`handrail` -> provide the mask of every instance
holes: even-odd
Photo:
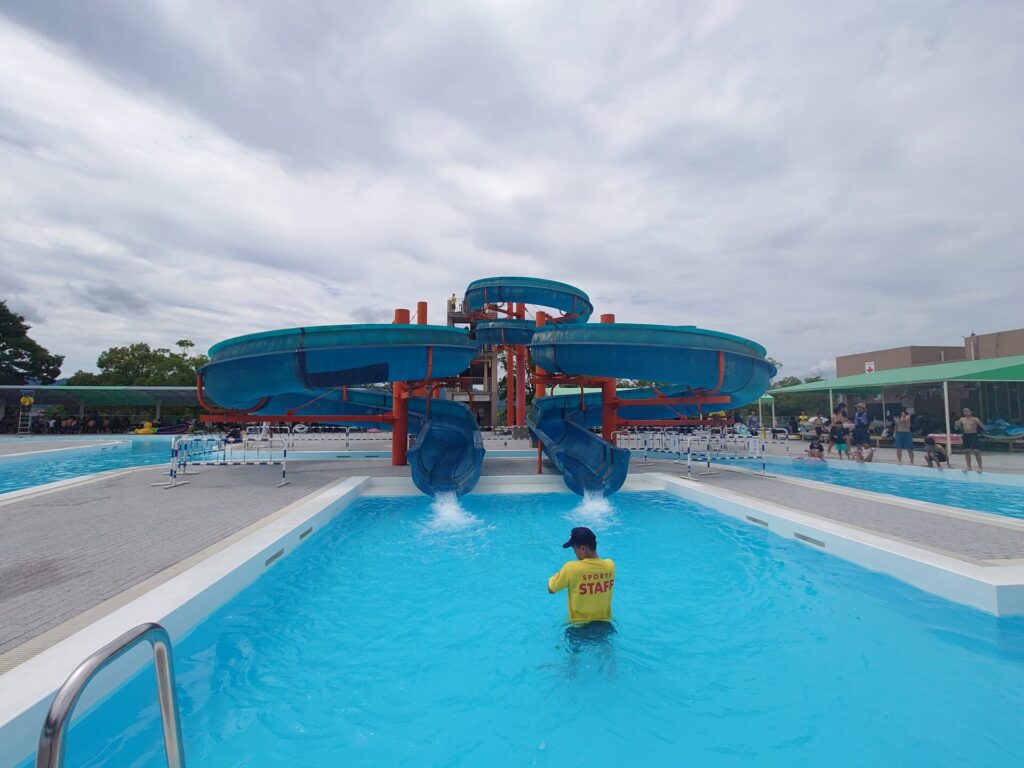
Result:
[[[83,690],[96,674],[140,643],[146,641],[152,645],[157,681],[157,688],[168,768],[184,768],[185,762],[182,746],[182,736],[176,696],[170,635],[160,624],[150,622],[138,626],[126,632],[90,656],[75,669],[58,691],[50,707],[39,738],[35,768],[61,768],[64,763],[66,729]]]

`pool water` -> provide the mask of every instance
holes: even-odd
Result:
[[[893,495],[911,499],[1024,519],[1024,486],[1013,486],[979,482],[961,482],[945,479],[935,470],[936,476],[932,478],[872,471],[860,468],[842,470],[819,465],[772,463],[766,469],[770,473],[817,481],[845,487]],[[734,461],[726,463],[760,470],[760,462]]]
[[[116,435],[112,436],[99,436],[98,440],[108,438],[116,445],[89,447],[75,447],[75,441],[67,439],[68,450],[47,451],[31,455],[18,454],[0,457],[0,493],[23,489],[57,481],[115,469],[164,463],[169,461],[172,437],[131,438],[127,436]],[[47,440],[49,446],[55,440]]]
[[[705,766],[1020,765],[1024,759],[1024,619],[1000,619],[947,602],[807,547],[660,493],[626,493],[586,506],[568,494],[467,496],[462,509],[419,496],[359,501],[175,645],[187,762],[191,768],[242,766],[571,766],[686,765]],[[68,766],[163,766],[163,755],[152,671],[149,667],[72,727]],[[566,594],[547,595],[546,580],[567,558],[561,544],[580,523],[596,530],[601,555],[616,560],[615,634],[578,638],[566,632]]]

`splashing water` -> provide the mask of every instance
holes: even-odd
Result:
[[[427,528],[433,530],[457,530],[465,528],[480,522],[478,518],[466,510],[461,504],[457,495],[453,492],[440,492],[435,495],[431,507],[433,515],[426,523]]]
[[[586,491],[582,500],[570,514],[571,518],[589,521],[607,521],[615,515],[615,509],[600,491],[591,491]]]

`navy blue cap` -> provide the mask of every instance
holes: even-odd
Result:
[[[578,546],[586,546],[592,549],[596,549],[596,536],[592,530],[586,527],[576,527],[572,529],[570,537],[568,541],[562,545],[562,548],[568,548]]]

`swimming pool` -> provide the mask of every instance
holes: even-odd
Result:
[[[190,766],[575,765],[693,764],[702,766],[1019,764],[1024,757],[1024,715],[1017,700],[1024,681],[1024,618],[995,619],[661,492],[617,494],[608,506],[583,504],[569,494],[469,495],[464,510],[419,496],[363,498],[175,644],[187,762]],[[163,759],[151,669],[147,669],[77,722],[70,732],[68,766],[160,766]],[[547,595],[545,581],[566,559],[560,546],[570,527],[583,523],[597,531],[601,554],[616,559],[615,635],[583,638],[566,632],[564,594]]]
[[[979,481],[972,474],[970,483],[959,479],[948,469],[943,476],[936,470],[929,470],[933,475],[926,475],[880,471],[879,468],[849,465],[843,468],[835,468],[831,460],[828,465],[799,463],[788,460],[777,460],[767,464],[767,472],[776,474],[891,495],[932,503],[948,505],[1010,517],[1024,519],[1024,484],[1018,485]],[[762,467],[759,461],[740,460],[721,463],[758,470]]]
[[[55,438],[44,441],[49,446],[58,441],[67,445],[66,449],[11,455],[0,457],[0,493],[12,491],[109,470],[164,463],[168,462],[172,437],[135,437],[124,435],[99,435],[95,439],[115,444],[93,447],[76,445],[81,440]]]

